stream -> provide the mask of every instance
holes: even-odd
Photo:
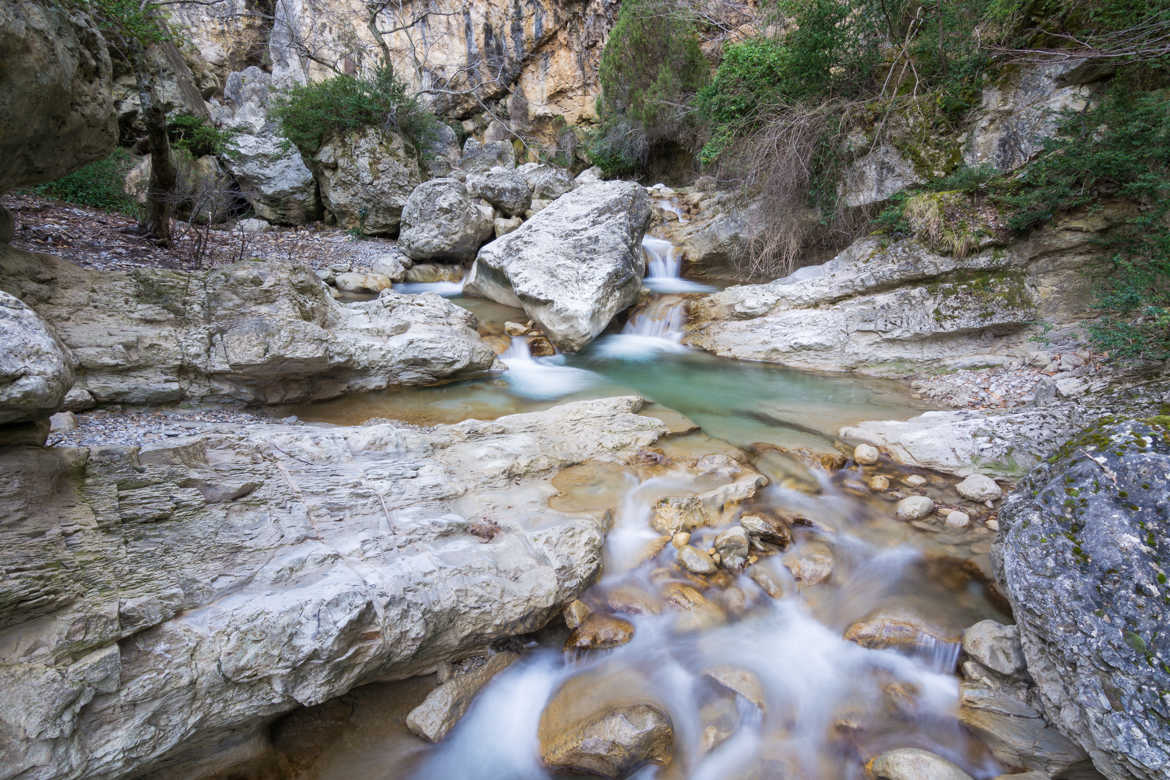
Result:
[[[923,747],[958,764],[976,778],[991,778],[1003,769],[957,719],[959,638],[966,627],[985,618],[1011,622],[987,583],[990,532],[974,508],[970,527],[897,520],[893,505],[902,496],[921,492],[943,506],[959,504],[950,477],[900,467],[887,461],[863,468],[840,456],[833,443],[839,427],[868,419],[905,419],[925,409],[897,385],[850,376],[820,375],[716,358],[681,345],[685,295],[710,289],[681,278],[678,252],[667,241],[647,236],[647,288],[656,293],[631,316],[621,332],[604,335],[579,355],[532,357],[526,336],[516,336],[501,358],[509,370],[498,376],[430,388],[362,395],[292,409],[304,421],[351,425],[382,417],[429,425],[543,409],[566,400],[637,393],[649,401],[643,413],[661,418],[673,432],[661,445],[662,467],[649,479],[615,468],[573,467],[554,479],[556,509],[612,508],[602,576],[581,598],[593,612],[619,616],[633,626],[633,640],[609,650],[562,651],[567,630],[559,620],[529,640],[520,659],[491,680],[448,737],[430,746],[403,730],[402,717],[433,685],[412,681],[372,685],[349,694],[344,726],[297,775],[308,778],[550,778],[540,759],[541,711],[564,685],[576,706],[614,707],[631,700],[651,701],[671,719],[674,744],[669,766],[645,765],[634,778],[864,778],[866,760],[887,749]],[[768,477],[768,485],[743,502],[742,513],[780,521],[792,530],[786,549],[752,545],[753,563],[744,571],[697,575],[677,566],[676,543],[650,525],[660,500],[710,496],[730,479],[728,455],[748,459],[747,468]],[[462,296],[460,284],[410,285],[406,292],[439,292],[475,312],[482,322],[525,321],[523,312]],[[741,512],[734,508],[717,523],[690,530],[689,545],[706,551]],[[671,465],[713,454],[707,474]],[[876,475],[889,479],[886,491],[866,487]]]

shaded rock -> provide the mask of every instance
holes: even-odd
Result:
[[[681,565],[690,572],[697,574],[713,574],[716,570],[716,565],[706,552],[688,544],[678,549],[678,558]]]
[[[1044,771],[1048,777],[1059,775],[1071,768],[1087,764],[1087,755],[1082,749],[1050,725],[1043,716],[1014,692],[1003,686],[991,687],[964,682],[960,687],[959,720],[985,743],[998,760],[1008,765]]]
[[[493,235],[497,238],[512,232],[518,228],[523,223],[523,219],[519,217],[504,218],[498,217],[493,220]]]
[[[628,182],[609,182],[581,187],[560,198],[514,231],[482,248],[469,275],[466,291],[523,309],[559,349],[576,352],[596,337],[616,314],[633,303],[640,288],[644,264],[640,243],[650,216],[649,199],[641,185]]]
[[[275,122],[268,118],[267,108],[273,89],[272,76],[254,65],[242,71],[231,73],[225,82],[222,103],[212,102],[212,115],[217,126],[232,131],[232,154],[224,157],[224,164],[237,182],[242,193],[258,216],[267,221],[279,224],[302,224],[316,218],[319,213],[316,182],[296,149],[288,147]]]
[[[176,271],[148,268],[123,271],[81,269],[61,259],[0,247],[0,288],[21,297],[49,323],[77,359],[77,383],[99,403],[158,403],[188,399],[212,399],[272,403],[301,401],[396,386],[430,384],[443,378],[480,373],[493,366],[495,355],[478,336],[473,315],[434,295],[402,295],[386,290],[376,300],[343,305],[331,300],[326,288],[307,266],[246,262],[203,271]]]
[[[734,572],[743,568],[746,562],[749,551],[749,539],[746,530],[741,526],[737,525],[719,534],[714,541],[714,547],[720,558],[720,565],[724,568]]]
[[[532,198],[532,192],[524,178],[513,169],[496,166],[487,171],[468,175],[466,184],[469,195],[486,200],[506,215],[511,216],[521,215],[528,209]]]
[[[618,398],[558,406],[543,412],[422,429],[397,423],[325,428],[289,425],[214,426],[194,435],[133,447],[19,449],[0,452],[0,565],[8,574],[0,585],[0,681],[6,716],[0,723],[0,760],[9,772],[30,778],[144,774],[258,735],[275,715],[331,699],[367,681],[410,678],[504,638],[538,630],[591,583],[600,570],[605,522],[601,512],[562,514],[546,506],[550,480],[561,468],[593,458],[623,461],[667,432],[662,422],[637,415],[640,399]],[[258,487],[235,499],[208,503],[199,486],[249,483]],[[500,529],[486,542],[472,532],[484,520]],[[151,728],[124,715],[131,710],[150,714]],[[134,743],[135,751],[104,750],[104,746]]]
[[[0,291],[0,425],[36,420],[47,417],[60,408],[74,380],[74,359],[69,350],[34,311],[12,295]]]
[[[739,517],[739,523],[748,533],[752,541],[772,545],[784,549],[790,546],[792,539],[791,531],[786,524],[759,515],[749,514]]]
[[[494,167],[515,168],[515,156],[511,143],[501,140],[481,142],[469,137],[464,144],[459,167],[468,173],[476,173],[485,172]]]
[[[574,185],[574,179],[569,171],[561,167],[537,162],[521,164],[516,170],[526,181],[531,191],[532,197],[544,200],[551,201],[572,190]]]
[[[562,613],[565,624],[570,629],[576,629],[592,611],[583,601],[577,599],[566,605]]]
[[[344,136],[330,138],[314,155],[313,164],[324,208],[331,213],[340,228],[358,230],[367,235],[395,235],[398,231],[403,209],[412,191],[422,180],[414,149],[398,133],[377,128],[367,128]]]
[[[435,688],[422,702],[407,715],[406,722],[407,728],[416,735],[431,742],[440,742],[465,713],[480,690],[496,675],[518,660],[519,656],[511,652],[501,652],[491,656],[481,663],[457,671],[455,675]]]
[[[471,197],[463,183],[455,178],[441,178],[424,182],[412,191],[403,208],[399,241],[406,254],[414,260],[444,260],[456,262],[470,261],[481,245],[491,237],[493,230],[493,212],[490,206]]]
[[[432,128],[430,133],[425,134],[420,151],[420,160],[422,171],[427,179],[449,176],[453,168],[459,165],[461,154],[456,133],[447,123],[437,122]]]
[[[921,178],[915,173],[913,165],[901,155],[897,149],[888,144],[881,144],[847,166],[844,172],[838,194],[847,207],[857,207],[882,202],[908,187],[921,183]]]
[[[0,244],[5,244],[10,242],[14,236],[15,228],[14,220],[11,213],[0,204]]]
[[[877,780],[974,780],[971,776],[953,763],[933,753],[915,748],[901,748],[883,753],[870,761],[866,766],[869,776]]]
[[[999,624],[991,620],[983,620],[969,627],[964,633],[962,639],[962,650],[974,660],[997,673],[1010,677],[1018,676],[1026,672],[1025,661],[1016,626]]]
[[[896,511],[898,519],[905,521],[919,520],[928,516],[934,511],[934,503],[932,499],[926,496],[909,496],[900,500],[897,505]]]
[[[392,287],[394,280],[389,277],[379,273],[350,272],[338,274],[334,277],[334,286],[342,292],[359,293],[379,293]]]
[[[172,160],[176,169],[177,179],[175,188],[170,196],[174,204],[176,216],[196,223],[215,224],[227,220],[237,202],[238,194],[234,183],[214,156],[206,156],[195,159],[186,149],[176,148],[172,150]],[[146,206],[152,166],[150,155],[144,157],[128,172],[124,181],[124,190],[135,199],[140,206]]]
[[[956,485],[956,490],[960,496],[969,500],[980,502],[999,499],[1002,495],[1002,490],[994,480],[982,474],[972,474]]]
[[[47,0],[6,0],[0,7],[0,97],[0,193],[13,188],[56,179],[111,152],[119,138],[112,96],[112,66],[106,43],[95,22],[80,8],[69,9]]]
[[[1166,706],[1164,691],[1170,690],[1170,675],[1163,666],[1170,657],[1170,612],[1164,596],[1170,561],[1170,516],[1166,504],[1170,489],[1170,443],[1166,417],[1143,420],[1104,420],[1074,437],[1048,462],[1035,469],[1006,500],[999,514],[999,532],[992,550],[993,565],[1016,618],[1024,655],[1045,714],[1063,733],[1086,750],[1101,773],[1111,778],[1156,778],[1170,774],[1170,736],[1165,728]]]
[[[575,650],[608,649],[628,643],[634,636],[634,627],[629,621],[613,616],[594,612],[587,615],[571,633],[564,643],[564,650]]]

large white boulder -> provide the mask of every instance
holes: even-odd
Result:
[[[440,178],[424,182],[412,191],[403,208],[399,241],[404,251],[411,259],[416,261],[443,260],[458,262],[469,261],[474,258],[477,250],[492,236],[494,212],[490,204],[472,197],[464,183],[456,178]]]
[[[464,289],[504,304],[523,308],[560,350],[579,351],[604,330],[614,315],[636,301],[645,267],[641,243],[651,212],[649,197],[643,187],[633,182],[615,181],[584,185],[564,195],[515,230],[481,248]]]
[[[392,235],[398,232],[402,210],[411,192],[422,181],[415,151],[398,133],[368,128],[327,141],[315,155],[314,164],[323,205],[333,216],[339,226],[346,229],[356,229],[368,235]]]

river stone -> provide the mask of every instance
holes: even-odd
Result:
[[[1063,776],[1066,771],[1075,767],[1079,769],[1088,763],[1085,751],[1052,727],[1036,709],[1025,701],[1024,697],[1010,687],[997,684],[993,686],[965,682],[960,685],[959,721],[979,737],[997,759],[1006,765],[1042,770],[1046,773],[1046,777]]]
[[[867,481],[868,488],[875,492],[884,492],[890,488],[890,482],[889,478],[883,475],[875,475]]]
[[[190,435],[134,446],[0,450],[0,625],[0,763],[5,773],[30,779],[174,775],[189,759],[259,736],[280,713],[318,704],[367,682],[412,677],[501,640],[539,630],[594,581],[601,568],[605,523],[603,511],[560,513],[545,503],[553,477],[565,467],[595,459],[621,464],[667,433],[663,422],[636,414],[643,401],[626,397],[564,404],[541,412],[424,428],[398,423],[322,427],[290,424],[210,425]]]
[[[681,532],[688,532],[705,525],[709,518],[702,502],[697,496],[671,496],[659,500],[653,508],[650,520],[651,527],[658,532],[672,537]]]
[[[719,534],[715,539],[713,545],[720,558],[720,566],[731,571],[736,572],[743,568],[746,562],[749,551],[749,540],[747,532],[742,526],[737,525]]]
[[[615,315],[636,301],[645,267],[640,243],[650,217],[650,202],[644,188],[632,182],[614,181],[583,186],[565,195],[512,232],[481,248],[464,290],[524,310],[559,349],[570,352],[579,351],[604,330]]]
[[[832,574],[834,563],[832,551],[828,546],[821,542],[810,542],[786,554],[782,560],[783,565],[789,570],[796,581],[808,585],[815,585],[820,584],[828,580]]]
[[[991,478],[981,474],[972,474],[956,485],[956,489],[960,496],[969,500],[979,502],[999,499],[1002,495],[1002,491],[998,484]]]
[[[367,235],[393,235],[398,232],[403,208],[410,194],[421,181],[421,174],[414,150],[399,133],[378,128],[367,128],[349,134],[331,137],[313,157],[313,166],[323,205],[333,216],[338,226],[348,230],[358,230]]]
[[[681,565],[690,572],[703,575],[716,573],[716,566],[710,555],[692,545],[688,544],[678,549],[678,558]]]
[[[476,695],[496,675],[518,660],[519,655],[511,652],[501,652],[493,655],[482,662],[456,672],[454,676],[439,685],[416,707],[406,717],[407,728],[416,735],[431,742],[440,742],[467,711]]]
[[[880,609],[866,617],[851,624],[844,633],[845,639],[870,649],[896,649],[910,653],[929,648],[940,643],[953,644],[955,639],[946,636],[930,626],[919,616],[901,609]]]
[[[915,748],[900,748],[882,753],[867,764],[867,770],[874,780],[974,780],[971,776],[953,763],[931,752]]]
[[[1165,728],[1166,706],[1164,691],[1170,691],[1170,612],[1164,597],[1166,573],[1170,571],[1170,421],[1165,417],[1102,422],[1073,437],[1053,458],[1030,473],[1005,502],[999,514],[1000,527],[992,552],[993,565],[1015,615],[1027,665],[1047,717],[1089,753],[1097,769],[1109,778],[1162,778],[1170,774],[1170,732]]]
[[[469,174],[466,182],[467,190],[471,196],[480,198],[490,203],[508,216],[522,215],[529,207],[532,197],[532,192],[524,178],[513,169],[496,166],[485,172]]]
[[[909,496],[899,501],[896,508],[897,517],[901,520],[906,521],[918,520],[929,516],[934,510],[934,503],[932,499],[926,496]]]
[[[945,523],[949,528],[956,529],[963,529],[968,527],[971,521],[970,516],[966,513],[958,510],[954,510],[947,513],[945,519]]]
[[[99,403],[162,403],[194,399],[259,403],[289,403],[394,387],[432,384],[447,378],[479,375],[493,367],[496,354],[478,337],[474,315],[435,295],[402,295],[386,289],[377,299],[343,305],[335,302],[310,267],[297,264],[246,262],[195,271],[142,268],[127,271],[83,269],[64,260],[0,246],[0,288],[21,298],[51,326],[77,359],[77,383]]]
[[[983,620],[969,627],[963,634],[962,643],[963,651],[974,660],[997,673],[1010,677],[1022,674],[1026,671],[1025,662],[1017,628],[1013,625],[1003,625],[991,620]]]
[[[868,444],[861,444],[854,447],[853,458],[858,464],[865,465],[872,465],[877,463],[880,457],[880,454],[876,447]]]
[[[763,713],[767,712],[766,693],[765,688],[757,675],[749,669],[728,664],[721,664],[704,670],[704,675],[737,694],[754,705]]]
[[[541,714],[538,730],[541,758],[548,768],[560,773],[581,773],[612,778],[625,778],[645,764],[669,765],[672,757],[674,734],[670,717],[660,708],[645,682],[628,672],[582,674],[569,680],[556,692]]]
[[[570,630],[575,629],[579,626],[592,611],[590,607],[582,601],[578,599],[567,604],[562,613],[563,618],[566,625]]]
[[[634,637],[634,626],[628,621],[614,616],[593,612],[585,617],[577,627],[573,629],[564,644],[564,650],[584,650],[613,648],[628,643]]]
[[[402,212],[399,242],[406,254],[414,261],[439,260],[455,262],[471,261],[482,244],[491,237],[493,230],[493,211],[490,205],[471,197],[463,183],[456,178],[441,178],[425,182],[414,189],[408,198]]]
[[[747,514],[740,517],[739,523],[747,532],[754,545],[758,547],[760,543],[771,545],[784,549],[790,545],[792,540],[791,531],[786,524],[755,514]]]
[[[229,74],[223,87],[223,102],[211,101],[211,113],[216,125],[232,132],[232,153],[223,157],[224,164],[236,180],[242,193],[259,218],[278,224],[302,224],[316,218],[319,214],[316,183],[311,172],[296,149],[289,146],[281,134],[277,123],[268,116],[268,108],[274,89],[271,75],[255,66],[250,66],[242,71]]]
[[[35,312],[18,299],[0,291],[0,425],[37,420],[47,417],[60,408],[74,380],[74,359],[69,350]]]
[[[84,8],[42,0],[7,0],[0,4],[0,136],[0,194],[12,188],[51,181],[110,153],[118,141],[118,127],[112,95],[112,65],[106,41]]]

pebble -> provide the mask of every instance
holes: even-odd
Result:
[[[998,500],[1002,495],[1002,491],[998,484],[991,478],[980,474],[972,474],[956,485],[956,490],[962,497],[972,501],[981,502],[992,500]]]
[[[683,567],[695,574],[713,574],[716,570],[716,565],[709,554],[688,544],[679,549],[679,560]]]
[[[988,519],[985,523],[987,528],[994,531],[998,531],[999,527],[998,521],[994,519]]]
[[[934,504],[933,500],[925,496],[909,496],[898,502],[896,510],[897,516],[900,520],[909,521],[922,519],[932,513],[934,508]]]
[[[677,532],[672,538],[672,544],[676,549],[680,549],[684,547],[689,543],[691,536],[689,532]]]
[[[947,526],[956,529],[962,529],[968,527],[970,523],[970,518],[968,514],[964,512],[955,510],[948,513],[945,520]]]
[[[578,598],[564,607],[563,612],[563,618],[566,625],[569,629],[574,629],[578,627],[592,611],[591,608]]]
[[[868,444],[861,444],[854,448],[853,458],[858,464],[865,465],[872,465],[878,462],[880,454],[875,446]]]
[[[868,487],[875,492],[883,492],[889,489],[890,485],[890,481],[887,476],[879,475],[874,475],[868,482]]]
[[[921,487],[927,484],[927,479],[921,475],[913,474],[908,476],[903,480],[904,484],[913,487]]]

